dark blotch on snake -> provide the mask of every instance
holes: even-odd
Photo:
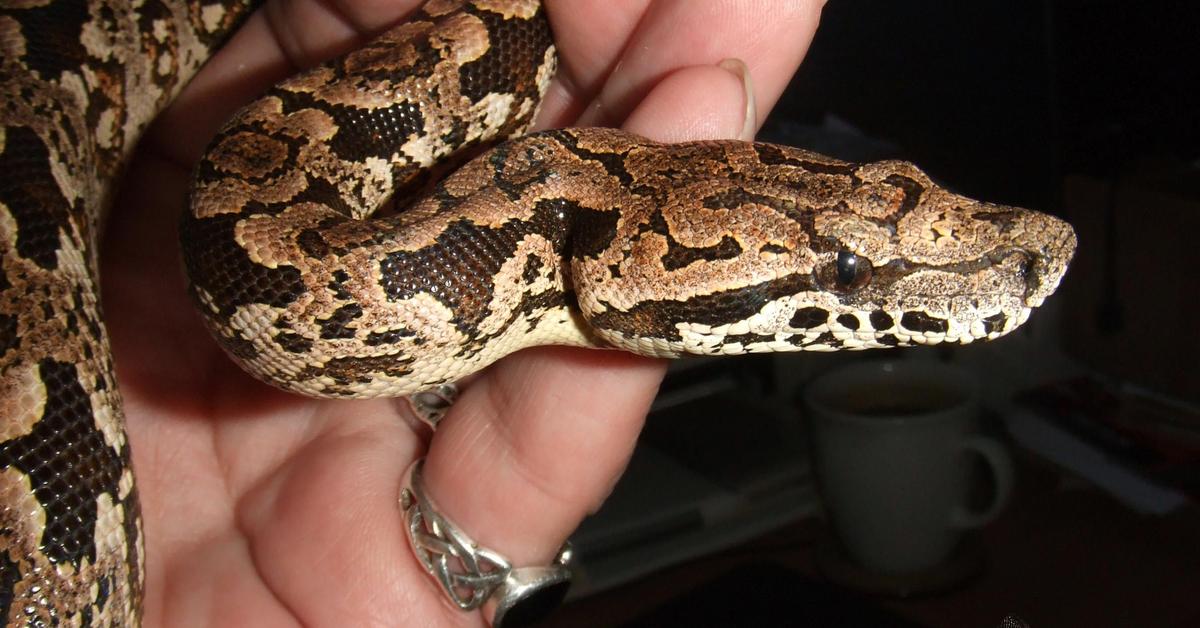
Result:
[[[755,144],[754,149],[762,163],[766,165],[791,165],[811,172],[832,175],[849,177],[855,184],[860,182],[857,174],[857,166],[847,163],[815,161],[811,159],[802,159],[788,155],[781,147],[769,144]]]
[[[920,200],[921,195],[925,189],[923,185],[911,178],[896,174],[887,177],[884,181],[889,184],[902,190],[904,194],[898,213],[902,215],[906,214],[912,210],[917,205]]]
[[[526,260],[522,274],[522,281],[526,284],[533,284],[542,274],[542,270],[545,265],[541,258],[531,254],[526,256]]]
[[[320,338],[325,339],[347,339],[355,337],[357,328],[352,325],[354,321],[362,316],[363,311],[361,306],[355,303],[350,303],[337,308],[328,318],[316,320],[321,328]]]
[[[398,301],[411,298],[422,293],[430,295],[459,315],[453,321],[467,335],[474,337],[476,326],[486,318],[495,289],[495,282],[504,261],[512,257],[520,241],[531,229],[529,225],[516,221],[510,221],[495,229],[474,224],[466,219],[448,224],[433,244],[415,251],[399,251],[388,254],[381,262],[380,269],[382,286],[389,300]]]
[[[873,329],[877,331],[885,331],[893,327],[895,323],[893,317],[881,310],[875,310],[870,313],[869,317],[869,321]]]
[[[18,319],[16,316],[7,314],[0,314],[0,358],[3,358],[8,351],[20,345],[20,340],[18,336]]]
[[[47,389],[57,391],[55,395],[47,395],[41,418],[27,434],[3,443],[0,459],[11,461],[15,468],[28,476],[35,495],[45,514],[45,528],[41,539],[43,551],[54,563],[69,563],[80,569],[84,560],[94,563],[96,559],[93,531],[98,517],[97,497],[106,494],[119,504],[118,489],[121,468],[120,454],[106,443],[104,435],[95,427],[90,391],[83,389],[76,364],[44,359],[38,363],[38,372]]]
[[[44,77],[59,77],[66,71],[75,70],[82,64],[91,60],[91,56],[83,44],[79,28],[55,28],[51,26],[56,24],[77,25],[88,24],[94,17],[89,10],[90,4],[81,2],[55,3],[34,3],[19,4],[5,3],[5,10],[20,7],[10,15],[17,18],[16,25],[23,25],[25,37],[35,37],[40,40],[21,57],[19,62]],[[12,171],[2,170],[8,176]],[[116,20],[110,13],[109,19]],[[14,65],[17,60],[14,55]]]
[[[1001,312],[983,319],[982,322],[985,332],[989,334],[1000,331],[1002,331],[1008,319],[1006,315]]]
[[[894,334],[882,334],[884,335],[877,336],[875,340],[882,345],[892,347],[898,347],[900,344],[897,338]]]
[[[794,199],[759,194],[736,188],[730,188],[703,198],[700,204],[706,209],[712,210],[725,209],[736,210],[746,205],[756,205],[773,209],[785,215],[789,212],[796,210],[796,203]],[[803,183],[794,183],[794,189],[803,189]]]
[[[913,311],[909,312],[905,312],[901,319],[901,325],[906,329],[922,333],[930,332],[937,333],[945,333],[948,329],[948,320],[933,317],[923,312]]]
[[[621,184],[627,188],[633,187],[634,183],[633,177],[626,168],[623,155],[609,152],[595,152],[580,146],[576,138],[568,133],[554,130],[540,132],[551,136],[570,152],[579,158],[599,163],[609,174],[617,179]]]
[[[319,231],[312,229],[305,229],[298,234],[296,240],[297,244],[306,255],[315,259],[320,259],[328,255],[330,248]]]
[[[181,227],[182,237],[197,244],[183,248],[184,260],[193,279],[192,291],[194,295],[201,289],[211,296],[222,315],[229,316],[240,306],[251,303],[260,303],[279,308],[285,307],[307,291],[297,268],[290,266],[266,267],[254,262],[238,243],[233,231],[242,217],[236,214],[222,215],[198,221],[187,212]],[[197,277],[206,279],[206,283],[199,285],[194,282]]]
[[[336,298],[343,300],[350,300],[354,297],[343,285],[350,280],[350,275],[344,270],[340,269],[332,272],[332,279],[327,286]]]
[[[546,51],[553,43],[553,37],[543,11],[539,9],[538,17],[528,20],[510,20],[499,14],[488,11],[479,11],[474,13],[486,26],[490,45],[482,56],[461,66],[459,73],[461,94],[475,103],[494,93],[512,93],[521,98],[535,99],[537,95],[536,70],[542,63]],[[509,134],[510,130],[501,132],[501,136]]]
[[[680,244],[672,237],[668,236],[668,249],[661,259],[663,268],[668,271],[673,271],[681,269],[693,263],[735,258],[742,253],[742,248],[735,238],[725,235],[717,244],[706,247],[690,247]]]
[[[276,335],[274,339],[277,344],[287,352],[300,354],[305,353],[309,351],[313,345],[313,341],[293,332],[284,332]]]
[[[20,576],[21,572],[18,564],[9,560],[7,552],[0,552],[0,617],[8,617],[11,603],[13,597],[12,592],[15,586],[20,580]]]
[[[607,249],[616,237],[620,212],[615,210],[607,211],[600,211],[585,207],[575,202],[564,199],[554,201],[544,200],[539,202],[539,212],[543,204],[561,205],[563,210],[574,216],[567,252],[568,256],[577,259],[597,257]]]
[[[406,366],[413,360],[393,355],[333,358],[320,365],[310,365],[298,374],[298,380],[308,380],[329,377],[339,386],[330,387],[325,390],[331,394],[346,395],[355,395],[353,391],[340,388],[355,383],[364,383],[376,378],[380,374],[397,378],[405,376],[412,371]]]
[[[321,110],[326,111],[336,122],[338,131],[329,142],[330,149],[338,156],[349,161],[361,162],[368,157],[387,159],[402,145],[412,137],[425,133],[425,121],[418,105],[408,102],[398,102],[386,108],[363,108],[340,105],[322,105]]]
[[[378,346],[388,344],[394,344],[406,338],[412,338],[416,336],[415,331],[408,329],[401,328],[387,330],[380,332],[370,332],[364,340],[364,343],[369,346]]]
[[[70,232],[67,221],[72,208],[60,191],[50,167],[53,162],[50,151],[35,132],[25,127],[7,127],[0,158],[0,195],[16,224],[16,249],[21,256],[32,261],[43,269],[52,270],[58,268],[59,233]]]
[[[827,310],[817,307],[806,307],[797,310],[789,321],[789,326],[795,329],[809,329],[821,326],[827,323],[830,314]]]

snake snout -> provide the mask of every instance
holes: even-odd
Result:
[[[1063,220],[1041,213],[1031,212],[1031,225],[1025,230],[1029,240],[1024,243],[1020,250],[1021,259],[1020,270],[1026,285],[1024,301],[1027,307],[1038,307],[1056,290],[1074,254],[1077,242],[1073,228]]]

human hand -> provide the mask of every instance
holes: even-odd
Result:
[[[419,455],[426,455],[426,485],[444,513],[482,545],[503,553],[517,566],[547,563],[583,517],[598,507],[625,465],[665,364],[618,352],[539,347],[510,356],[474,378],[429,443],[398,400],[328,401],[289,396],[250,379],[222,354],[194,314],[178,265],[177,226],[191,167],[220,123],[272,82],[334,54],[353,48],[415,7],[416,1],[302,0],[288,3],[271,1],[221,50],[148,134],[128,174],[104,243],[104,299],[127,416],[145,524],[147,564],[146,625],[483,625],[483,616],[454,609],[419,565],[408,546],[397,499],[404,472]],[[810,41],[820,11],[818,2],[703,3],[632,0],[620,3],[551,2],[548,9],[559,46],[560,70],[544,105],[540,126],[613,125],[659,140],[746,137],[785,86]],[[747,125],[747,97],[740,76],[716,65],[727,57],[744,60],[754,78],[753,117]]]

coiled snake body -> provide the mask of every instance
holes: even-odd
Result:
[[[455,153],[524,132],[554,71],[553,39],[535,1],[432,1],[413,19],[360,50],[291,79],[243,110],[218,134],[197,172],[182,232],[192,294],[215,336],[237,362],[264,381],[312,396],[404,395],[460,378],[519,348],[539,344],[617,347],[650,356],[867,348],[991,338],[1010,332],[1056,288],[1076,245],[1069,225],[1039,213],[973,201],[939,188],[907,162],[849,164],[793,148],[729,141],[663,145],[609,129],[572,129],[535,133],[493,147],[420,195],[427,167]],[[249,9],[244,4],[187,6],[174,0],[7,1],[0,15],[0,255],[0,610],[9,624],[127,625],[138,620],[143,547],[134,482],[95,280],[98,220],[138,134]]]

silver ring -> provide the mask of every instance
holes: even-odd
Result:
[[[481,547],[456,525],[438,511],[425,490],[422,472],[424,459],[420,458],[411,465],[406,476],[406,486],[401,490],[400,503],[405,519],[408,539],[416,557],[452,602],[465,612],[482,608],[494,628],[528,625],[543,617],[560,604],[569,588],[571,575],[569,566],[572,556],[570,544],[566,543],[550,565],[513,568],[510,561],[495,551]]]
[[[459,396],[459,387],[453,383],[446,383],[431,389],[412,394],[407,399],[410,407],[416,417],[429,426],[431,430],[435,430],[442,419]]]

